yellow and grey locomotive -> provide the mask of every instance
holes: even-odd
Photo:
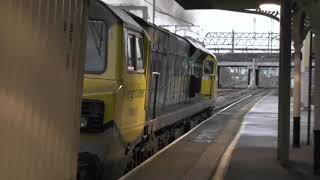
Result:
[[[149,23],[138,17],[97,0],[91,0],[89,10],[87,36],[87,47],[83,91],[80,146],[78,162],[78,180],[115,179],[136,166],[181,135],[210,114],[215,102],[217,61],[215,57],[193,39],[181,37],[159,27]]]

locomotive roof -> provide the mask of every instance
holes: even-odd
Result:
[[[198,42],[192,38],[190,37],[185,37],[186,40],[193,46],[198,49],[200,49],[200,50],[209,54],[211,54],[209,51]]]
[[[130,16],[123,10],[119,8],[113,6],[99,0],[97,1],[102,4],[103,4],[103,6],[109,9],[118,19],[120,21],[124,23],[126,27],[137,31],[142,32],[143,30],[143,28]]]
[[[190,37],[183,37],[174,33],[173,33],[168,30],[156,25],[145,20],[129,12],[127,12],[130,16],[140,24],[144,24],[141,26],[149,26],[159,30],[177,37],[182,40],[187,41],[190,45],[195,47],[197,49],[212,56],[216,59],[215,55],[209,52],[209,50],[204,47],[198,42],[192,38]]]
[[[173,33],[166,29],[160,26],[158,26],[142,18],[137,16],[134,14],[130,12],[127,12],[129,16],[130,15],[135,21],[137,21],[138,24],[143,24],[145,26],[149,26],[154,28],[158,30],[172,35],[178,37],[176,38],[180,38],[182,40],[186,40],[185,38],[177,34]]]
[[[216,59],[215,55],[214,55],[210,52],[209,51],[209,50],[204,47],[197,41],[190,37],[184,37],[191,45],[200,50],[212,56]]]

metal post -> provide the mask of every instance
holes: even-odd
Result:
[[[249,68],[248,66],[248,86],[251,87],[251,71],[252,71],[250,66]]]
[[[234,53],[235,47],[235,33],[233,29],[232,31],[232,53]]]
[[[278,116],[278,158],[281,164],[286,165],[289,160],[289,143],[290,139],[289,135],[290,131],[290,88],[291,52],[291,16],[292,18],[291,9],[291,0],[281,0],[281,17],[280,21],[281,29],[280,45],[279,80],[279,93]]]
[[[270,53],[270,32],[268,32],[268,53]]]
[[[313,51],[312,52],[313,42],[313,33],[311,30],[310,35],[310,48],[309,65],[309,78],[308,95],[308,119],[307,136],[307,145],[310,145],[311,143],[310,137],[311,127],[311,109],[312,89],[312,74],[313,59],[312,55]]]
[[[252,71],[252,75],[251,86],[252,88],[256,88],[256,80],[257,82],[256,75],[256,71],[257,73],[256,69],[256,65],[255,64],[256,60],[257,59],[253,58]]]
[[[155,24],[155,20],[156,6],[156,0],[153,0],[153,22],[152,20],[153,24]]]
[[[271,54],[273,51],[273,32],[271,32]]]
[[[315,91],[314,98],[314,107],[315,105],[314,114],[314,170],[315,174],[320,175],[320,33],[319,32],[314,34],[316,35],[314,39],[315,43],[315,66],[314,85],[315,89],[313,90]]]

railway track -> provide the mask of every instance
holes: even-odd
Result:
[[[216,108],[214,108],[213,113],[213,115],[200,123],[187,132],[165,147],[157,152],[152,156],[150,157],[138,166],[130,171],[119,179],[126,179],[133,173],[141,168],[146,164],[150,162],[164,152],[190,134],[205,123],[214,117],[223,112],[245,100],[249,99],[251,97],[261,93],[263,93],[267,90],[253,90],[245,89],[240,91],[238,90],[233,90],[235,89],[222,93],[224,94],[219,96]],[[230,96],[233,98],[228,98],[225,96]],[[220,102],[219,100],[220,97]]]
[[[224,96],[229,94],[234,93],[240,90],[244,90],[243,89],[237,88],[221,88],[223,89],[218,89],[217,96],[219,97],[220,96]]]

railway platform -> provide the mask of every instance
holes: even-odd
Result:
[[[235,101],[218,109],[211,118],[204,121],[196,127],[150,158],[133,170],[121,178],[122,179],[130,180],[141,179],[169,179],[189,179],[206,180],[211,178],[220,160],[229,144],[237,133],[244,117],[248,111],[252,108],[257,101],[263,97],[266,92],[259,90],[241,96]]]
[[[314,180],[320,178],[313,175],[313,150],[312,145],[308,146],[306,144],[307,140],[306,135],[307,127],[307,112],[302,110],[301,135],[301,148],[290,148],[290,163],[287,165],[281,165],[277,159],[277,144],[278,134],[277,130],[278,116],[278,99],[277,94],[273,92],[261,99],[250,111],[245,117],[241,128],[238,134],[226,151],[214,175],[213,180],[231,180],[235,179],[242,180],[271,180]]]
[[[277,159],[277,150],[278,96],[276,90],[269,90],[244,97],[216,113],[210,118],[162,150],[120,179],[125,180],[148,179],[169,179],[226,180],[254,180],[258,179],[263,180],[292,180],[313,180],[319,178],[313,175],[313,159],[312,145],[307,147],[306,142],[307,111],[302,111],[301,135],[302,140],[301,148],[290,148],[290,165],[286,166],[280,165]]]

